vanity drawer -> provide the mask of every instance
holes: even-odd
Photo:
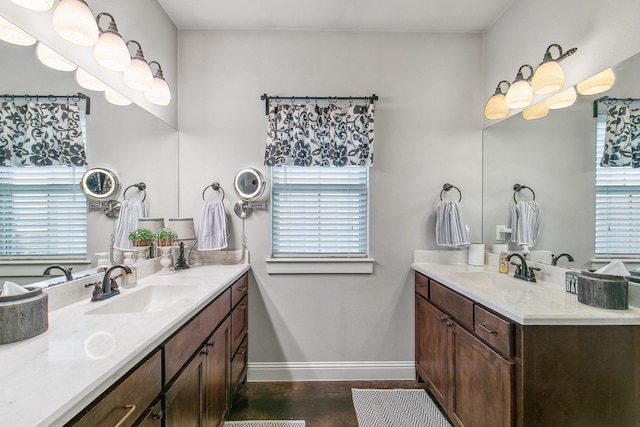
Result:
[[[242,383],[245,377],[247,372],[248,360],[248,336],[245,336],[237,352],[234,356],[231,363],[231,386],[233,391]]]
[[[231,291],[229,287],[224,293],[219,296],[205,308],[171,338],[164,344],[165,354],[165,384],[169,382],[189,359],[200,347],[205,340],[225,318],[229,313],[230,309]]]
[[[474,308],[475,319],[474,326],[474,331],[476,335],[505,356],[512,358],[514,346],[514,325],[477,305]]]
[[[232,343],[231,352],[234,354],[248,331],[248,296],[245,296],[232,311],[231,318],[231,329]]]
[[[111,427],[115,425],[125,427],[133,425],[137,418],[142,415],[158,396],[161,390],[161,352],[157,351],[152,356],[139,366],[135,368],[125,375],[123,380],[104,395],[100,397],[88,412],[84,413],[78,421],[68,424],[68,426],[78,427],[85,426],[90,427],[107,426]]]
[[[245,274],[241,277],[232,285],[231,308],[235,307],[238,303],[241,300],[247,295],[248,291],[248,274]]]
[[[417,272],[415,274],[415,292],[419,294],[425,298],[426,299],[428,299],[428,285],[429,279],[425,276]]]
[[[451,290],[445,286],[433,280],[430,280],[429,289],[429,300],[447,314],[448,314],[459,324],[469,330],[473,330],[474,325],[473,321],[474,309],[474,305],[472,301],[457,293]]]

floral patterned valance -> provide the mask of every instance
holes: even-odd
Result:
[[[23,105],[17,105],[12,102],[7,101],[0,103],[0,149],[0,166],[36,166],[67,165],[82,166],[86,165],[86,156],[80,121],[80,110],[77,103],[34,103],[30,102]]]
[[[631,167],[636,168],[640,167],[640,108],[627,105],[616,105],[609,107],[606,118],[606,133],[604,150],[601,162],[601,166],[606,167]]]
[[[292,165],[297,166],[347,166],[352,165],[373,166],[374,132],[374,103],[342,107],[334,103],[324,106],[311,103],[297,104],[284,104],[272,102],[269,107],[267,140],[264,164],[268,166]]]

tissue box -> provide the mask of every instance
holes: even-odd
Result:
[[[583,270],[578,276],[577,288],[578,302],[595,307],[608,309],[621,310],[626,310],[628,307],[628,280],[623,276],[600,274]]]
[[[29,292],[23,294],[6,296],[0,296],[0,344],[10,343],[23,340],[40,334],[44,332],[48,329],[48,295],[43,292],[41,288],[29,287],[25,287]]]

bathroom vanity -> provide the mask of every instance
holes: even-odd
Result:
[[[50,329],[34,338],[0,347],[0,375],[3,379],[0,403],[1,425],[22,426],[161,426],[184,425],[187,419],[213,426],[222,425],[231,401],[232,392],[246,377],[247,367],[248,315],[248,264],[198,266],[169,275],[152,274],[139,280],[138,287],[121,290],[121,294],[102,302],[91,302],[87,298],[49,312]]]
[[[640,310],[634,307],[621,311],[599,309],[578,303],[576,295],[567,293],[562,286],[541,281],[533,283],[515,279],[485,267],[473,267],[463,264],[414,264],[415,275],[416,363],[417,380],[426,382],[429,391],[455,426],[529,427],[574,426],[640,426],[640,337]]]

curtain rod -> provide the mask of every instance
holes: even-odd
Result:
[[[46,95],[32,95],[28,94],[22,95],[12,95],[8,94],[0,95],[0,98],[7,101],[13,101],[16,99],[24,99],[30,101],[35,99],[37,103],[41,99],[45,99],[49,101],[54,102],[61,98],[65,98],[68,100],[70,99],[76,101],[85,100],[85,112],[88,116],[90,113],[90,97],[83,93],[79,92],[77,94],[69,95],[54,95],[50,94]]]
[[[332,101],[345,100],[349,101],[358,100],[367,100],[372,103],[380,99],[376,94],[370,96],[358,97],[337,97],[339,96],[332,97],[322,96],[324,97],[312,96],[270,96],[266,94],[261,95],[261,100],[265,100],[265,114],[268,115],[269,107],[269,100],[279,100],[286,99],[294,101],[295,100],[303,100],[307,102],[318,101]]]
[[[630,104],[634,102],[640,102],[640,99],[636,98],[617,98],[606,96],[593,100],[593,116],[594,118],[598,116],[598,103],[602,103],[608,105],[613,105],[619,102],[623,103],[626,105]]]

